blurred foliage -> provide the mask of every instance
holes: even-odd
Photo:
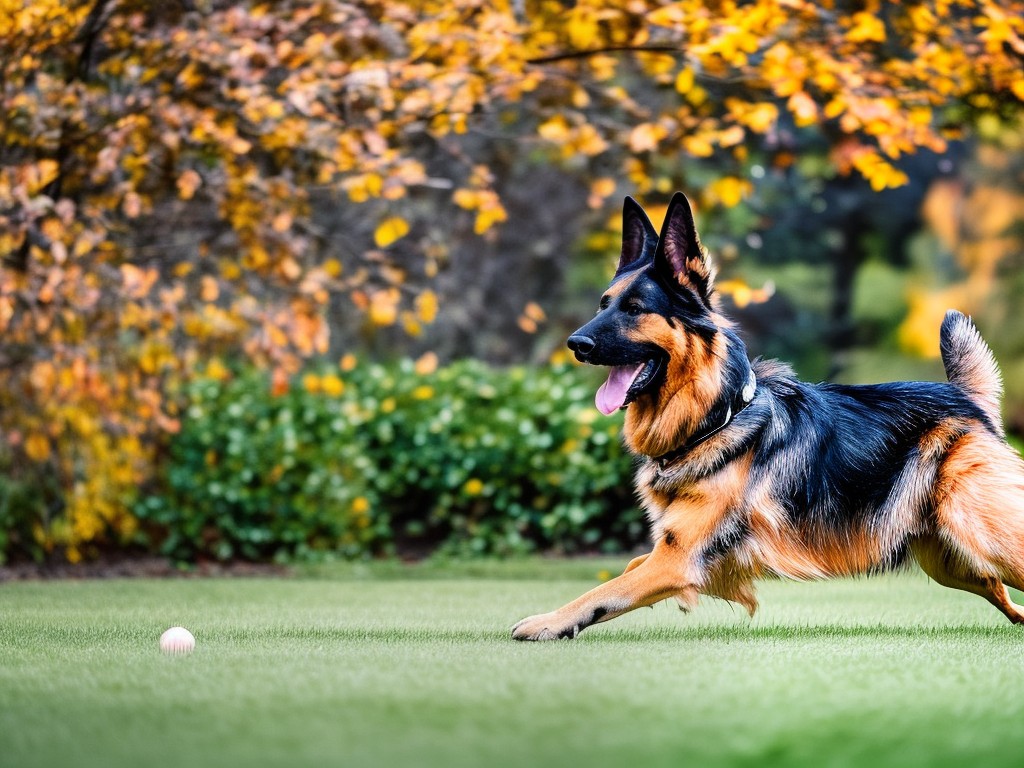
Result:
[[[320,369],[302,374],[286,392],[275,392],[267,374],[249,369],[238,375],[198,381],[190,387],[181,431],[173,437],[159,483],[135,508],[146,538],[163,553],[184,561],[198,558],[304,560],[334,552],[350,557],[394,553],[422,556],[438,550],[452,554],[511,554],[542,550],[601,552],[626,550],[644,539],[644,525],[632,495],[632,464],[618,438],[622,418],[602,419],[592,406],[596,385],[589,373],[570,366],[494,368],[470,360],[436,369],[435,358],[387,366],[371,364]]]
[[[0,424],[6,451],[5,489],[43,477],[58,490],[43,522],[17,538],[39,554],[59,550],[73,560],[96,548],[134,541],[138,488],[163,464],[163,441],[181,428],[178,394],[208,365],[242,355],[267,371],[279,391],[309,358],[359,347],[386,357],[434,350],[445,360],[468,355],[503,361],[543,360],[580,317],[582,299],[568,297],[571,286],[603,280],[613,252],[619,194],[638,194],[654,205],[680,187],[695,199],[707,242],[723,255],[723,286],[766,351],[808,350],[809,371],[840,378],[862,344],[878,342],[928,355],[927,328],[940,303],[955,297],[982,313],[997,296],[993,324],[1016,317],[1012,278],[1021,240],[1012,233],[1018,202],[966,188],[945,199],[960,229],[946,243],[954,267],[947,283],[908,285],[908,316],[860,326],[855,323],[857,272],[874,259],[908,268],[903,246],[943,175],[914,165],[914,158],[947,157],[950,143],[1020,132],[1024,7],[1020,0],[749,0],[576,0],[286,0],[280,1],[0,0]],[[769,264],[807,280],[823,297],[792,291],[764,271]],[[1009,352],[1024,360],[1024,342],[1012,341]]]
[[[60,513],[63,507],[62,491],[55,479],[44,471],[13,473],[11,452],[0,445],[0,565],[9,559],[43,561],[49,553],[46,531],[55,524],[60,525],[64,519]]]

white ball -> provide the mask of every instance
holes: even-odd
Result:
[[[187,654],[192,652],[195,647],[195,639],[190,631],[180,626],[176,626],[168,629],[160,636],[160,648],[164,653],[171,654]]]

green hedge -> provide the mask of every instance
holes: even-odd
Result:
[[[42,528],[52,525],[53,520],[59,520],[63,507],[61,492],[56,478],[51,474],[23,464],[16,465],[9,451],[0,443],[0,566],[10,559],[44,561],[49,553],[43,543]]]
[[[322,369],[297,377],[287,394],[273,396],[267,375],[249,370],[225,381],[205,380],[192,385],[181,431],[172,441],[158,491],[143,499],[136,511],[153,545],[172,557],[265,560],[311,559],[329,552],[351,557],[396,553],[510,554],[533,551],[623,551],[643,540],[646,528],[632,492],[632,463],[620,443],[621,418],[600,417],[592,403],[597,383],[585,371],[569,367],[497,369],[466,360],[428,374],[418,373],[411,361],[391,366],[364,364],[346,373]]]

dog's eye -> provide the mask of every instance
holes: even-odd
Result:
[[[611,301],[611,297],[607,296],[603,296],[600,301],[599,308],[598,312],[605,310],[609,306]]]
[[[625,308],[626,313],[631,316],[637,316],[643,314],[644,310],[642,306],[638,304],[630,302],[632,303],[627,304]]]

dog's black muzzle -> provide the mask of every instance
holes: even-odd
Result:
[[[581,362],[587,362],[587,357],[593,352],[596,347],[595,339],[578,332],[570,336],[567,341],[567,345],[574,353],[577,359]]]

